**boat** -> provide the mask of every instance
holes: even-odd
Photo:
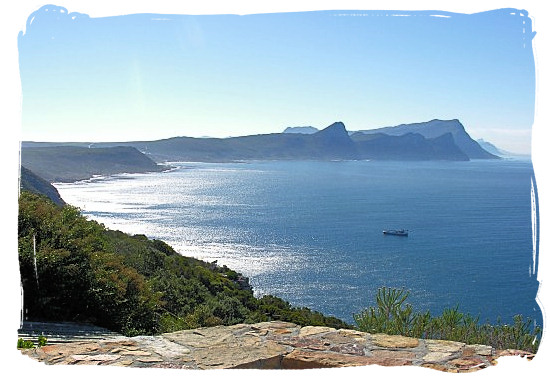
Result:
[[[389,230],[383,230],[383,234],[386,235],[404,236],[408,236],[408,230],[403,229],[397,230],[387,229]]]

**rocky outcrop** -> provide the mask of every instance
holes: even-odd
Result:
[[[294,127],[288,127],[282,132],[285,133],[290,133],[307,134],[311,134],[315,133],[319,131],[320,130],[316,128],[311,126],[298,126]]]
[[[57,146],[45,146],[43,147],[22,147],[21,152],[21,164],[48,182],[73,182],[88,179],[98,175],[107,176],[124,173],[134,173],[157,172],[168,170],[170,166],[159,165],[135,148],[127,146],[105,147]]]
[[[232,326],[221,326],[180,331],[156,336],[127,337],[108,335],[102,339],[84,340],[80,337],[74,341],[62,342],[37,348],[21,350],[25,355],[48,364],[89,364],[140,367],[195,369],[224,369],[237,368],[260,369],[298,369],[376,365],[389,366],[418,366],[451,372],[474,371],[495,365],[497,357],[512,355],[533,358],[533,354],[515,350],[498,351],[489,346],[465,344],[451,341],[420,339],[382,334],[372,334],[351,330],[309,326],[303,327],[287,322],[274,321],[255,324],[240,324]]]
[[[453,141],[460,150],[470,159],[499,159],[499,157],[490,153],[484,149],[476,142],[469,135],[462,124],[458,119],[448,120],[443,120],[435,119],[427,122],[407,124],[403,124],[396,126],[358,131],[354,133],[372,134],[381,133],[392,136],[402,136],[408,133],[413,133],[421,135],[427,139],[434,139],[442,136],[449,132],[452,135]]]
[[[43,195],[47,197],[53,201],[56,205],[61,207],[66,204],[55,187],[49,182],[42,178],[23,166],[21,166],[20,173],[20,188],[37,194]]]
[[[82,149],[106,149],[123,146],[136,148],[155,161],[179,161],[224,162],[268,160],[322,160],[326,161],[339,160],[396,160],[400,161],[423,160],[460,160],[498,158],[483,149],[471,138],[458,120],[433,120],[425,123],[409,124],[363,131],[348,132],[343,122],[336,122],[320,131],[315,128],[288,128],[282,133],[261,134],[224,138],[209,138],[175,137],[167,139],[151,141],[87,143],[47,143],[23,142],[22,158],[39,150],[44,153],[46,149],[78,146]],[[43,170],[35,169],[43,174]]]

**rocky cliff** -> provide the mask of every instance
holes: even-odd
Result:
[[[48,182],[31,171],[23,166],[21,166],[20,173],[20,188],[23,190],[27,190],[31,192],[45,196],[52,200],[55,204],[59,206],[63,206],[66,204],[55,187]]]
[[[533,354],[515,350],[500,351],[488,346],[438,340],[420,339],[382,334],[372,334],[346,329],[338,330],[326,327],[308,326],[303,327],[287,322],[274,321],[255,324],[243,324],[186,330],[155,336],[123,337],[110,334],[101,339],[96,334],[88,341],[81,335],[38,348],[21,350],[25,355],[48,364],[77,364],[190,369],[224,369],[237,368],[260,369],[299,369],[377,365],[386,366],[419,366],[447,372],[465,372],[483,369],[497,364],[497,358],[509,355],[518,355],[532,360]]]
[[[451,134],[455,144],[469,159],[498,159],[499,157],[490,153],[482,148],[480,145],[471,138],[460,121],[456,119],[450,120],[443,120],[435,119],[430,121],[419,123],[403,124],[396,126],[388,127],[366,130],[362,130],[354,133],[372,134],[375,133],[382,133],[391,136],[402,136],[408,133],[413,133],[421,135],[429,140],[437,138],[447,133]]]
[[[412,160],[452,160],[491,159],[498,158],[481,148],[468,134],[458,120],[433,120],[428,122],[354,132],[350,135],[342,122],[336,122],[325,128],[318,131],[314,128],[300,128],[295,131],[291,127],[282,133],[262,134],[225,138],[206,138],[178,137],[153,141],[96,143],[92,145],[88,143],[39,143],[23,142],[23,156],[33,153],[33,149],[45,149],[49,147],[77,147],[93,149],[118,147],[122,146],[135,148],[156,161],[182,161],[225,162],[249,160],[354,160],[359,159],[407,161]]]
[[[96,175],[110,175],[122,173],[135,173],[163,171],[170,168],[157,164],[148,157],[133,147],[124,146],[101,148],[97,148],[74,146],[47,146],[45,147],[24,147],[21,151],[21,164],[48,182],[72,182],[91,178]]]

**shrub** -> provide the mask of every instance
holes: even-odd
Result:
[[[127,335],[156,334],[162,332],[223,324],[228,325],[244,322],[250,323],[272,319],[291,321],[301,325],[329,325],[335,327],[350,327],[344,321],[303,308],[296,308],[280,298],[268,296],[260,299],[255,298],[246,278],[224,266],[182,256],[161,240],[151,240],[143,235],[130,236],[119,231],[108,230],[104,226],[81,215],[78,209],[68,205],[61,208],[45,198],[22,190],[19,200],[19,263],[24,295],[24,307],[30,320],[66,321],[87,321]]]
[[[451,309],[445,309],[440,317],[432,317],[429,311],[425,312],[415,312],[410,304],[404,302],[411,292],[400,289],[382,287],[378,290],[376,298],[377,307],[369,307],[353,316],[359,330],[371,333],[382,333],[420,338],[425,338],[449,340],[473,344],[486,344],[498,349],[517,349],[536,353],[540,342],[541,328],[533,325],[533,321],[528,318],[525,322],[521,315],[514,316],[514,325],[510,326],[503,324],[498,321],[497,325],[479,324],[479,318],[460,312],[458,306]]]
[[[38,346],[41,347],[46,345],[47,343],[47,338],[41,335],[38,338]]]
[[[24,340],[23,338],[19,338],[17,342],[17,348],[20,349],[25,349],[34,348],[35,346],[33,342],[29,340]]]

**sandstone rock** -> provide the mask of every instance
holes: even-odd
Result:
[[[64,357],[63,355],[59,355],[48,359],[48,362],[51,364],[56,363],[56,362],[61,360],[65,358]]]
[[[173,342],[187,347],[202,348],[208,348],[222,343],[229,340],[233,337],[231,333],[223,327],[219,326],[215,326],[217,327],[203,328],[191,331],[189,330],[185,330],[171,333],[163,334],[163,337]]]
[[[283,358],[282,363],[282,369],[300,369],[323,368],[342,367],[359,366],[372,364],[372,360],[367,357],[354,356],[345,354],[340,354],[300,350],[295,350]]]
[[[290,351],[286,347],[273,341],[262,341],[255,337],[246,337],[239,338],[235,337],[230,340],[226,340],[222,345],[218,344],[208,348],[199,348],[192,352],[193,363],[200,369],[221,368],[263,368],[279,363],[282,356]]]
[[[438,363],[445,362],[449,360],[453,357],[453,353],[449,352],[430,352],[423,357],[423,361],[429,363]]]
[[[336,329],[332,328],[324,327],[309,326],[305,326],[300,329],[299,333],[299,337],[304,337],[319,334],[321,333],[336,332]]]
[[[270,358],[265,358],[257,359],[251,362],[247,363],[243,363],[231,368],[240,369],[282,369],[281,363],[283,358],[281,355],[277,355]]]
[[[503,350],[496,352],[497,356],[518,356],[525,357],[530,360],[533,359],[534,355],[525,351],[520,350],[506,349],[507,350]]]
[[[280,321],[273,321],[269,322],[265,322],[254,324],[253,327],[259,329],[267,329],[269,334],[279,336],[290,335],[295,334],[300,331],[300,327],[296,324]]]
[[[53,345],[48,345],[41,347],[40,350],[47,354],[51,355],[54,354],[61,354],[61,352],[59,352],[59,348],[57,346]]]
[[[133,362],[133,360],[131,359],[127,359],[117,362],[113,363],[112,365],[117,366],[121,366],[125,367],[130,366]]]
[[[301,327],[295,324],[277,321],[254,324],[244,324],[187,330],[155,336],[118,337],[92,342],[78,340],[50,345],[39,348],[21,350],[22,354],[48,364],[73,364],[108,365],[139,367],[187,369],[247,368],[260,369],[294,369],[361,366],[373,364],[385,366],[416,365],[446,372],[470,372],[494,365],[498,356],[522,356],[532,360],[534,355],[523,351],[513,350],[496,351],[489,346],[473,345],[450,341],[428,340],[382,334],[371,334],[342,329],[338,330],[322,327]]]
[[[71,358],[75,360],[76,361],[112,361],[116,360],[120,358],[120,355],[104,354],[99,354],[95,355],[71,355]]]
[[[466,370],[470,370],[481,369],[485,368],[489,365],[480,358],[474,357],[467,358],[454,359],[448,362],[450,365],[462,371]]]
[[[426,339],[425,342],[427,347],[429,351],[436,352],[456,352],[461,350],[465,347],[464,343],[457,342],[444,340],[438,340]]]
[[[135,359],[138,361],[146,363],[158,362],[162,362],[163,360],[162,358],[158,357],[142,357]]]
[[[448,367],[446,365],[433,363],[424,363],[420,365],[423,367],[440,371],[449,371]]]
[[[415,353],[411,351],[381,350],[372,350],[372,356],[378,358],[385,358],[400,359],[411,360],[415,359],[416,355]]]
[[[494,350],[491,346],[481,345],[467,345],[463,348],[462,353],[463,351],[463,356],[467,356],[478,355],[489,356],[493,355],[494,351]]]
[[[357,343],[346,343],[344,344],[340,343],[338,344],[334,344],[330,346],[329,346],[328,350],[334,352],[335,352],[352,355],[366,355],[367,351],[364,345],[365,344]]]
[[[378,334],[374,334],[371,336],[373,344],[380,347],[395,348],[413,348],[419,346],[419,339],[407,337],[396,335]]]
[[[144,347],[159,354],[163,354],[164,357],[169,358],[179,358],[183,355],[189,354],[192,351],[187,347],[177,343],[169,340],[162,336],[142,336],[133,338],[138,338],[143,347]]]
[[[321,335],[322,338],[328,341],[333,344],[360,344],[364,345],[367,341],[366,337],[366,333],[359,332],[355,331],[350,331],[352,330],[347,331],[337,330],[339,331],[329,332]]]
[[[358,331],[354,330],[346,329],[340,329],[336,332],[342,337],[352,337],[352,338],[364,340],[366,334],[363,332]]]

